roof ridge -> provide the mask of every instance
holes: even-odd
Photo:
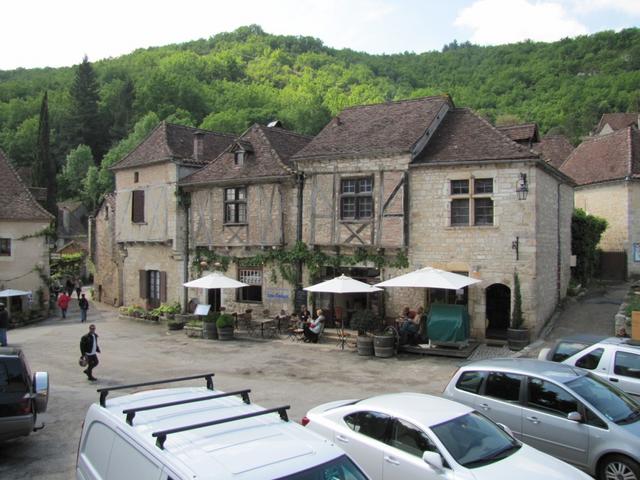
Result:
[[[24,183],[22,179],[13,166],[9,159],[8,155],[0,148],[0,157],[4,160],[8,167],[10,172],[13,174],[19,185],[21,187],[25,190],[27,194],[30,199],[41,212],[45,214],[45,216],[50,218],[50,220],[54,220],[55,216],[43,207],[35,198],[32,194],[29,188]]]
[[[197,127],[192,127],[184,125],[177,124],[169,122],[166,122],[166,119],[161,122],[168,126],[180,128],[187,130],[196,132],[197,131],[205,133],[210,133],[229,137],[236,138],[236,135],[231,133],[221,132],[205,129]]]
[[[399,100],[391,100],[382,102],[367,104],[356,105],[343,108],[341,111],[352,110],[362,108],[386,105],[405,103],[412,103],[426,100],[427,99],[441,99],[445,101],[450,100],[450,96],[447,94],[439,94],[441,95],[436,95],[405,99]]]
[[[283,128],[273,127],[266,126],[258,123],[255,124],[260,127],[266,131],[282,134],[296,136],[304,138],[313,139],[315,136],[303,134]]]
[[[130,156],[140,148],[146,141],[150,139],[152,135],[166,123],[164,120],[156,125],[141,141],[137,143],[135,147],[130,150],[127,154],[115,163],[109,167],[110,170],[115,168],[121,163],[122,163]],[[166,135],[165,138],[166,141]]]

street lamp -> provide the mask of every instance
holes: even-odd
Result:
[[[516,191],[518,200],[526,200],[528,193],[528,186],[527,177],[526,173],[520,173],[519,179],[516,184]]]

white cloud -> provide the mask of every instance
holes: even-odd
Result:
[[[631,15],[640,16],[640,1],[636,0],[573,0],[573,6],[576,12],[586,12],[616,10]]]
[[[473,31],[470,37],[472,43],[484,45],[492,45],[517,42],[529,39],[537,41],[555,41],[565,37],[571,37],[588,33],[587,28],[579,22],[569,17],[561,4],[554,2],[544,2],[528,0],[478,0],[460,12],[454,23],[457,27],[466,27]]]

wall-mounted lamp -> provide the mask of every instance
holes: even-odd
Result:
[[[516,191],[518,200],[526,200],[528,193],[528,186],[527,177],[526,173],[520,173],[519,179],[516,184]]]
[[[512,241],[512,250],[513,248],[516,252],[516,260],[519,260],[519,238],[518,235],[514,241]]]

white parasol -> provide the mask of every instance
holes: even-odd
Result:
[[[467,276],[430,267],[426,267],[415,271],[384,281],[375,285],[377,287],[409,287],[446,289],[457,290],[473,284],[481,282],[481,280],[475,279]]]
[[[183,286],[192,288],[209,289],[234,289],[244,287],[249,285],[226,276],[220,272],[214,272],[200,278],[184,283]]]

